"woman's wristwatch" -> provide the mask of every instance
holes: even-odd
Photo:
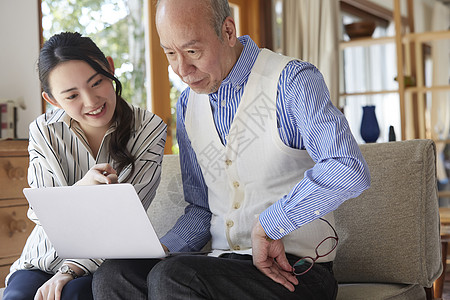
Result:
[[[73,270],[67,265],[63,265],[57,270],[62,274],[68,274],[72,276],[74,280],[75,279],[79,277],[74,270]]]

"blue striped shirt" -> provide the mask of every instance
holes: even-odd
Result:
[[[306,172],[304,177],[288,194],[261,213],[259,219],[267,235],[274,239],[278,239],[292,231],[335,209],[346,200],[357,196],[370,186],[370,175],[365,161],[342,113],[330,102],[328,90],[320,72],[310,63],[294,60],[289,63],[282,72],[278,83],[277,108],[277,119],[279,135],[283,142],[290,147],[298,149],[306,149],[316,165]],[[186,251],[199,250],[210,238],[209,230],[211,215],[208,204],[208,190],[195,155],[186,132],[184,121],[189,93],[188,87],[181,95],[177,104],[177,138],[180,149],[180,159],[185,199],[189,204],[184,215],[179,219],[174,227],[160,240],[172,251]],[[239,38],[244,48],[237,62],[219,87],[218,91],[209,95],[214,120],[217,131],[224,145],[250,73],[260,50],[247,35]]]

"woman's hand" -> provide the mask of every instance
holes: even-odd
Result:
[[[82,179],[75,183],[75,185],[87,185],[106,184],[110,184],[118,182],[117,172],[113,169],[111,165],[106,163],[101,164],[97,164],[92,167],[85,175]]]
[[[61,298],[62,291],[65,285],[70,281],[75,278],[70,274],[63,274],[58,271],[55,275],[46,282],[38,289],[36,294],[33,300],[38,300],[51,299],[60,300]],[[82,276],[84,272],[81,268],[71,263],[63,263],[70,267],[78,276]]]
[[[42,300],[51,299],[60,300],[63,287],[70,281],[74,278],[69,274],[62,274],[58,272],[38,289],[36,294],[33,300]]]

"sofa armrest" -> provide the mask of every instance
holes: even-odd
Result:
[[[360,145],[361,150],[368,164],[371,175],[371,187],[356,198],[346,201],[335,212],[337,229],[340,239],[334,266],[335,274],[339,283],[363,282],[382,282],[419,284],[425,287],[431,287],[434,281],[442,273],[439,228],[439,219],[436,177],[435,144],[430,140],[412,140],[408,141]]]

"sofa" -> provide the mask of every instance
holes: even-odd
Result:
[[[371,187],[356,198],[347,200],[335,211],[336,227],[339,239],[334,268],[335,275],[339,283],[338,300],[353,299],[432,299],[432,285],[442,272],[438,205],[435,162],[435,144],[430,140],[411,140],[398,142],[367,144],[359,146],[369,166],[371,174]],[[186,205],[184,200],[178,155],[166,155],[163,160],[162,177],[157,194],[148,211],[149,216],[159,237],[164,235],[173,225],[183,212]]]
[[[371,187],[356,198],[347,200],[335,211],[336,227],[339,238],[339,243],[334,264],[334,272],[339,284],[338,299],[365,299],[432,299],[432,283],[438,278],[442,271],[437,188],[435,162],[435,144],[430,140],[411,140],[397,142],[365,144],[359,146],[369,166],[371,174]],[[166,155],[163,161],[162,178],[157,195],[147,212],[159,236],[167,232],[185,208],[178,155]]]

